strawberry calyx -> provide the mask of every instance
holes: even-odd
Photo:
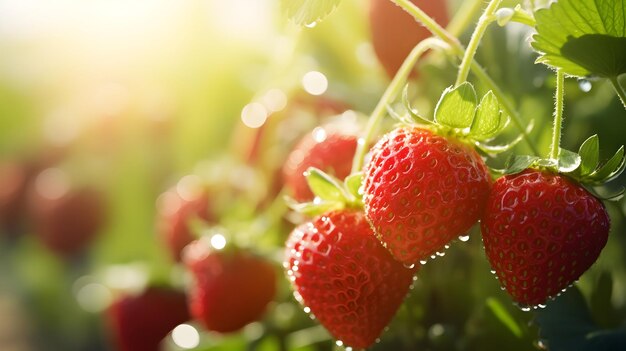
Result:
[[[359,172],[349,175],[343,182],[315,167],[310,167],[304,174],[308,184],[315,197],[311,202],[306,202],[300,203],[289,197],[284,198],[287,204],[294,211],[310,216],[316,216],[334,210],[340,210],[348,208],[363,208],[361,187],[363,174]]]
[[[526,155],[513,155],[508,159],[504,169],[498,172],[506,175],[519,173],[528,168],[540,169],[564,175],[580,184],[596,197],[603,200],[618,201],[624,196],[625,191],[624,186],[611,193],[607,193],[600,187],[616,178],[626,169],[626,160],[623,144],[607,162],[600,163],[599,150],[599,138],[596,134],[583,141],[577,153],[560,147],[558,160],[549,159]]]
[[[402,96],[402,102],[408,114],[400,115],[389,108],[389,113],[402,123],[410,125],[418,124],[440,135],[453,138],[477,148],[486,154],[493,157],[498,154],[509,150],[524,138],[521,134],[513,140],[501,145],[493,144],[494,139],[507,127],[510,121],[510,117],[504,113],[503,109],[495,94],[490,89],[479,101],[476,91],[471,83],[465,82],[455,87],[451,86],[444,90],[435,108],[433,119],[429,119],[422,116],[411,106],[408,96],[408,84],[404,89]],[[526,134],[532,129],[533,124],[529,123]]]

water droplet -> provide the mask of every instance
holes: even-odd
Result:
[[[415,266],[415,264],[405,264],[407,263],[403,264],[405,268],[409,269],[413,269]]]
[[[441,257],[445,256],[445,252],[436,252],[436,255],[440,257]]]
[[[490,270],[491,274],[496,274],[496,271],[494,270]]]
[[[523,306],[525,307],[520,307],[520,308],[522,311],[527,312],[531,310],[531,308],[527,306]]]
[[[588,80],[584,79],[580,79],[579,81],[578,79],[578,85],[581,91],[585,92],[589,92],[592,88],[592,83]]]
[[[318,22],[313,21],[315,22],[313,22],[306,24],[305,23],[305,27],[309,28],[313,28],[316,27],[317,23]]]
[[[338,339],[335,343],[336,345],[341,347],[344,344],[343,341],[339,340]]]
[[[449,249],[450,246],[446,244],[447,245],[444,245],[445,250],[446,249]]]
[[[546,305],[544,304],[538,304],[536,307],[540,309],[542,309],[546,308]]]
[[[303,311],[308,314],[309,312],[310,314],[311,310],[309,307],[305,307],[304,306]]]
[[[462,235],[458,237],[459,240],[463,242],[467,242],[469,239],[470,238],[469,235]]]
[[[428,262],[425,260],[420,260],[420,264],[423,265],[424,265]]]
[[[431,255],[431,257],[430,255],[431,259],[435,259],[436,257],[436,255]]]

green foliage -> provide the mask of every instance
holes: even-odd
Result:
[[[472,123],[470,130],[470,134],[476,138],[482,140],[486,140],[495,136],[506,125],[507,121],[503,116],[498,100],[491,90],[482,98],[482,99],[477,108],[476,115]]]
[[[477,99],[475,90],[471,83],[466,82],[456,87],[450,87],[445,90],[435,108],[434,119],[437,123],[450,128],[464,129],[470,127],[476,113]]]
[[[555,300],[548,303],[546,308],[536,313],[536,321],[540,329],[540,340],[552,351],[587,351],[620,350],[626,343],[626,329],[604,330],[598,327],[594,321],[583,296],[577,287],[570,287],[565,293]]]
[[[291,20],[299,25],[306,26],[310,26],[321,20],[333,11],[339,4],[342,0],[281,0],[281,5]]]
[[[626,0],[561,0],[552,4],[550,8],[537,11],[535,15],[537,32],[532,43],[533,48],[539,52],[540,56],[537,61],[562,70],[567,74],[580,77],[595,75],[603,77],[615,77],[626,72]]]

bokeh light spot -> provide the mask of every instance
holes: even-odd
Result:
[[[186,349],[190,349],[194,348],[198,346],[200,341],[200,336],[197,330],[192,326],[188,324],[180,324],[172,331],[171,335],[172,339],[177,346]]]
[[[254,128],[258,128],[262,126],[266,121],[268,116],[268,112],[264,105],[258,102],[254,102],[246,105],[242,110],[241,117],[242,121],[247,127]]]
[[[327,91],[328,85],[328,80],[326,76],[322,73],[317,71],[310,71],[305,74],[302,79],[302,86],[306,92],[312,95],[320,95]]]

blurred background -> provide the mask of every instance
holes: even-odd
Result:
[[[222,334],[207,331],[194,320],[175,330],[161,342],[163,350],[329,350],[339,346],[295,301],[281,265],[284,241],[298,219],[289,214],[283,202],[281,167],[294,144],[319,124],[347,123],[359,130],[390,81],[373,51],[367,2],[346,0],[325,20],[302,28],[288,21],[277,0],[185,1],[155,0],[92,0],[84,1],[0,0],[0,296],[0,350],[118,350],[109,314],[111,304],[128,291],[139,291],[158,282],[182,291],[189,283],[187,269],[170,255],[159,233],[159,215],[171,205],[164,193],[174,188],[181,197],[199,184],[207,188],[214,217],[210,226],[202,222],[199,232],[208,231],[266,258],[275,267],[278,289],[263,318],[234,333]],[[521,312],[500,289],[484,256],[479,235],[471,235],[468,243],[456,243],[437,263],[424,266],[410,295],[375,349],[412,350],[526,350],[538,347],[537,330],[530,322],[533,314]],[[476,57],[509,96],[525,121],[536,123],[531,138],[543,153],[549,148],[554,77],[545,67],[532,64],[536,56],[529,48],[530,29],[512,24],[503,28],[491,27]],[[599,133],[604,160],[626,141],[625,112],[607,81],[567,80],[564,147],[575,150],[590,134]],[[622,325],[626,314],[626,241],[624,223],[626,202],[607,203],[613,226],[610,241],[596,264],[578,284],[597,324],[607,329]],[[456,60],[433,52],[419,64],[420,75],[412,81],[412,99],[422,114],[429,116],[442,90],[454,81]],[[448,1],[448,12],[452,19],[462,1]],[[615,189],[626,183],[624,175],[609,185]],[[487,162],[497,168],[503,165],[505,156]],[[460,40],[467,42],[471,28],[465,29]],[[530,152],[521,142],[514,152]],[[381,133],[395,123],[390,118]],[[86,236],[71,228],[84,228]]]

